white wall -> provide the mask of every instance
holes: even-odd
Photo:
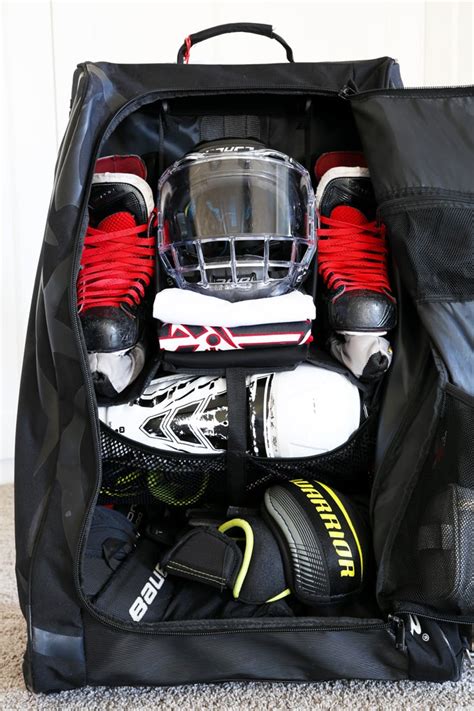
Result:
[[[109,0],[75,2],[66,0],[1,0],[0,58],[2,207],[0,211],[1,237],[0,244],[1,280],[0,376],[1,380],[0,459],[13,456],[14,421],[23,345],[32,287],[50,195],[57,148],[67,122],[71,80],[75,66],[83,60],[142,63],[174,61],[178,47],[186,34],[228,21],[252,21],[270,23],[294,48],[296,61],[349,60],[389,55],[399,60],[406,86],[465,84],[474,83],[474,11],[472,2],[357,2],[282,0],[187,0],[153,0],[149,2]],[[284,62],[282,47],[262,37],[235,35],[206,42],[192,49],[191,60],[197,63]]]

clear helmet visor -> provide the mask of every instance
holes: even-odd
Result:
[[[179,287],[193,289],[231,300],[280,294],[290,290],[303,278],[315,251],[314,224],[313,219],[314,197],[308,172],[283,154],[263,149],[228,153],[192,154],[176,164],[163,175],[159,185],[158,206],[159,214],[158,247],[165,268]]]

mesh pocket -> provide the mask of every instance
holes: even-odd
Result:
[[[448,383],[444,395],[444,406],[436,427],[436,433],[403,517],[399,524],[385,583],[391,597],[402,602],[403,609],[432,612],[474,618],[474,399]]]
[[[151,503],[157,500],[171,506],[191,506],[201,503],[229,503],[225,454],[207,455],[190,455],[183,453],[167,453],[131,441],[101,423],[102,481],[98,503]],[[327,483],[336,485],[344,491],[359,490],[368,484],[367,474],[373,459],[375,442],[376,416],[374,412],[343,446],[325,454],[302,458],[275,459],[246,456],[246,490],[248,503],[258,503],[265,488],[277,482],[287,480],[296,476],[313,478],[322,477]]]
[[[417,546],[420,568],[420,596],[432,606],[464,615],[474,615],[474,493],[472,489],[452,484],[438,492],[428,501],[421,525],[418,530]]]
[[[368,474],[373,464],[377,423],[377,416],[374,412],[351,437],[348,441],[338,448],[324,454],[302,458],[273,459],[249,457],[247,481],[248,492],[256,492],[278,481],[288,480],[296,476],[310,479],[321,478],[326,482],[342,489],[347,493],[360,490],[369,484]]]
[[[414,299],[419,300],[462,300],[474,296],[474,247],[473,243],[474,225],[474,212],[472,207],[452,207],[444,204],[443,206],[407,207],[404,212],[393,213],[388,210],[383,210],[383,218],[389,229],[391,244],[396,260]]]
[[[222,497],[225,492],[225,458],[223,454],[209,455],[189,455],[182,453],[167,453],[132,442],[105,426],[101,425],[102,482],[100,493],[99,502],[130,503],[148,503],[157,500],[172,506],[190,506],[202,501],[208,491],[215,497]]]

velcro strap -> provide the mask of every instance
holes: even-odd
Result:
[[[247,429],[248,409],[246,385],[246,370],[239,368],[227,368],[226,377],[228,408],[227,472],[229,497],[232,504],[237,505],[241,504],[245,498],[246,472]]]
[[[197,527],[185,535],[168,553],[162,563],[165,570],[171,574],[215,587],[222,591],[227,588],[232,589],[242,564],[242,554],[235,541],[214,528],[204,527]]]

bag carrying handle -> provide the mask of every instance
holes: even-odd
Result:
[[[271,25],[256,23],[229,23],[209,28],[192,34],[187,37],[178,52],[177,59],[178,64],[189,63],[190,50],[192,46],[198,43],[217,36],[230,33],[239,32],[253,33],[264,36],[277,41],[285,48],[288,61],[294,63],[293,50],[282,37],[275,33]]]

